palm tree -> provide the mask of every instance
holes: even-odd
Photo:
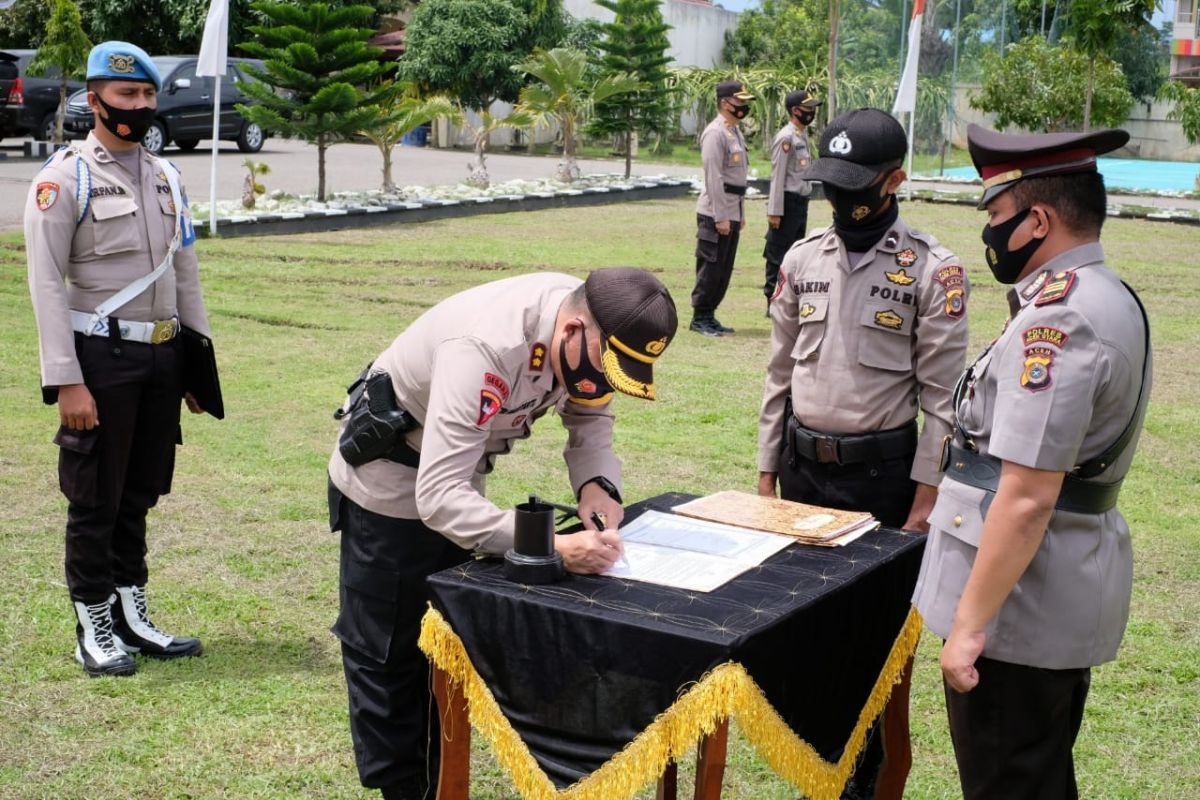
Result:
[[[384,192],[392,192],[395,188],[392,173],[392,155],[394,147],[408,133],[418,127],[439,117],[456,115],[458,109],[452,100],[443,96],[436,96],[423,99],[418,96],[416,84],[411,82],[402,82],[402,87],[380,104],[380,116],[360,133],[377,146],[382,156],[382,188]]]
[[[567,48],[555,48],[548,51],[538,51],[529,59],[513,67],[537,79],[540,83],[527,85],[521,91],[517,112],[527,112],[536,123],[544,124],[550,119],[557,120],[563,140],[563,158],[556,169],[555,178],[570,183],[579,177],[579,169],[575,162],[578,131],[580,124],[594,103],[617,94],[641,89],[645,86],[630,74],[615,73],[596,80],[586,78],[587,58],[583,51]]]
[[[454,124],[467,128],[471,131],[473,139],[474,159],[468,166],[469,173],[466,183],[479,188],[486,188],[491,184],[486,165],[486,151],[492,132],[505,129],[521,129],[529,127],[535,121],[529,113],[518,108],[514,109],[505,117],[494,116],[487,110],[479,111],[479,124],[474,123],[467,115],[465,110],[461,105],[456,107],[455,111],[448,115]]]

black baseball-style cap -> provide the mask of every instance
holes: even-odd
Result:
[[[719,99],[730,98],[730,97],[746,101],[754,99],[754,95],[748,92],[742,82],[737,80],[727,80],[718,84],[716,90],[716,97]]]
[[[813,108],[822,105],[823,101],[817,100],[805,90],[795,90],[787,94],[785,98],[785,106],[788,110],[801,105]]]
[[[601,360],[604,373],[613,388],[628,395],[654,400],[653,365],[675,335],[678,324],[675,304],[667,289],[656,277],[643,269],[620,267],[593,271],[584,282],[586,301],[603,335]]]
[[[1125,145],[1131,136],[1122,129],[1107,129],[1084,133],[1021,134],[1004,134],[972,123],[967,130],[968,146],[973,162],[983,181],[984,190],[978,208],[982,209],[994,198],[1022,179],[1049,175],[1096,171],[1096,156],[1109,152]]]
[[[902,165],[907,148],[907,139],[901,124],[888,113],[878,109],[860,108],[840,115],[829,123],[822,135],[819,145],[819,159],[811,163],[801,175],[802,179],[819,181],[846,190],[852,191],[867,188],[884,170]]]

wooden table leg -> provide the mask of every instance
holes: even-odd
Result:
[[[876,800],[901,800],[912,761],[909,721],[909,699],[914,658],[910,657],[905,667],[900,681],[894,688],[882,716],[882,729],[884,756],[876,786]]]
[[[677,800],[677,762],[671,761],[666,766],[663,773],[658,782],[655,800]]]
[[[452,682],[444,670],[433,666],[433,685],[439,711],[440,729],[440,764],[437,800],[469,800],[470,759],[470,731],[466,699],[461,690],[461,686]]]
[[[695,800],[719,800],[721,792],[726,760],[728,733],[728,718],[720,721],[713,733],[704,737],[700,742],[696,773]]]

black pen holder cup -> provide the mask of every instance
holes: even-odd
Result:
[[[554,508],[540,503],[523,503],[516,506],[514,545],[505,555],[505,577],[512,581],[527,584],[547,584],[561,579],[564,572],[562,558],[554,549]]]

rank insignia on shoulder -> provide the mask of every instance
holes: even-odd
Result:
[[[484,383],[488,386],[496,390],[500,396],[501,400],[507,400],[509,395],[509,388],[507,383],[502,377],[490,372],[485,372],[484,377]]]
[[[476,423],[477,427],[482,427],[490,421],[501,409],[501,402],[498,396],[493,392],[487,389],[481,390],[479,410]]]
[[[915,277],[908,276],[903,267],[896,272],[885,272],[885,276],[888,281],[904,286],[910,285],[915,281]],[[911,263],[903,266],[911,266]],[[897,260],[899,264],[899,254]]]
[[[1035,326],[1025,330],[1022,335],[1023,343],[1026,348],[1036,344],[1049,344],[1061,350],[1069,337],[1067,333],[1054,327],[1044,326]]]
[[[1074,286],[1077,274],[1073,269],[1057,273],[1047,281],[1034,301],[1035,305],[1040,306],[1060,301],[1066,297]]]
[[[903,268],[911,267],[917,262],[917,253],[911,248],[907,248],[895,254],[895,260],[897,265]]]
[[[1020,381],[1022,387],[1032,392],[1042,391],[1050,387],[1052,383],[1051,370],[1054,358],[1054,352],[1047,347],[1031,347],[1025,351],[1026,357]]]
[[[799,310],[799,316],[802,318],[806,318],[812,315],[817,309],[809,303],[805,303]]]
[[[899,330],[903,326],[904,318],[892,310],[877,312],[874,317],[875,323],[882,327],[895,330]]]
[[[539,342],[532,346],[530,355],[529,364],[530,369],[539,372],[543,370],[547,351],[546,346]]]
[[[60,188],[59,184],[52,182],[42,182],[37,185],[36,194],[36,202],[37,206],[40,211],[46,211],[54,205],[60,193]]]

